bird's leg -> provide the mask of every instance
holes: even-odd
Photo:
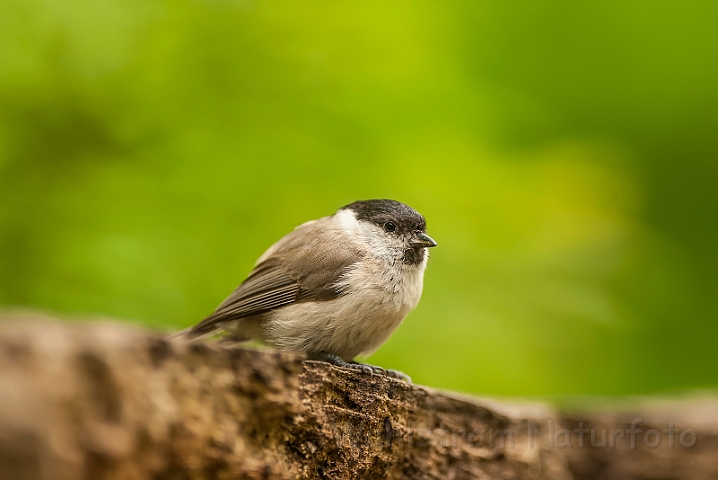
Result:
[[[314,355],[310,358],[327,362],[333,365],[359,371],[369,374],[373,373],[378,375],[385,376],[409,382],[411,382],[410,377],[398,371],[362,363],[354,361],[348,362],[336,355],[325,352],[321,352]]]

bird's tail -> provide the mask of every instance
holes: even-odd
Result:
[[[202,330],[198,329],[196,324],[195,326],[189,327],[174,333],[166,337],[166,340],[171,341],[176,341],[193,342],[201,339],[216,333],[217,329],[205,330],[207,329]]]
[[[190,340],[189,335],[193,327],[189,327],[184,329],[167,336],[166,340],[172,341],[185,340]]]

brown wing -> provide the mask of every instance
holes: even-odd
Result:
[[[342,274],[360,258],[359,251],[353,247],[351,242],[338,241],[345,233],[337,229],[326,217],[299,227],[271,247],[245,281],[225,300],[221,303],[214,313],[190,329],[186,334],[190,339],[211,333],[229,321],[259,315],[287,305],[309,300],[320,301],[330,300],[342,294],[342,288],[337,286],[337,282]]]

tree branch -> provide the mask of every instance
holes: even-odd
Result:
[[[222,349],[202,344],[170,344],[156,333],[112,323],[77,324],[53,321],[29,320],[0,323],[0,479],[144,479],[407,478],[418,479],[505,478],[560,479],[601,477],[616,456],[619,449],[558,448],[555,429],[570,426],[575,419],[555,423],[556,412],[544,405],[512,405],[454,396],[388,378],[348,371],[320,362],[305,362],[293,355],[246,349]],[[671,451],[681,456],[699,452],[685,448]],[[713,442],[708,451],[717,451]]]

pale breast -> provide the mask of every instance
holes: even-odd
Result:
[[[375,259],[374,261],[362,261],[340,279],[338,285],[345,291],[342,296],[329,301],[300,303],[279,309],[268,315],[263,325],[264,340],[280,349],[310,354],[321,352],[333,353],[349,361],[359,354],[371,353],[383,344],[404,318],[418,303],[421,296],[426,261],[416,265],[407,265],[397,261]]]

